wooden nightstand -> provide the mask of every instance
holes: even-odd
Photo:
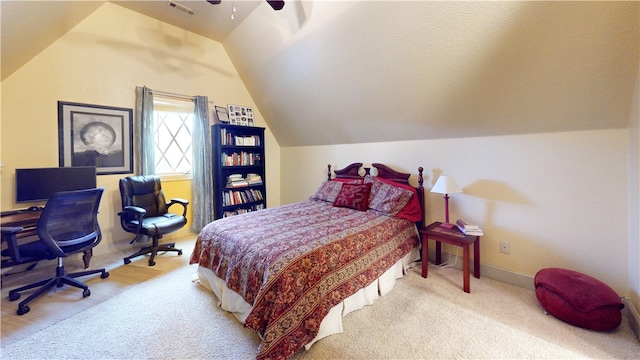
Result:
[[[463,247],[463,288],[465,292],[470,293],[470,252],[469,248],[473,243],[474,249],[474,276],[480,279],[480,236],[470,235],[464,235],[458,228],[448,229],[440,226],[441,222],[435,222],[420,230],[423,239],[422,248],[422,277],[427,278],[428,272],[428,239],[436,240],[436,266],[441,263],[441,242]]]

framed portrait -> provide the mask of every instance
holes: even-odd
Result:
[[[98,175],[110,174],[133,173],[133,124],[132,109],[58,101],[59,167],[84,166],[95,166]]]

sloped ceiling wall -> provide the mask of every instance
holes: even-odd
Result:
[[[234,22],[228,18],[226,8],[210,6],[203,1],[186,3],[200,11],[193,21],[210,21],[211,12],[224,12],[217,20],[234,29],[222,42],[244,81],[265,121],[281,146],[302,146],[358,143],[619,128],[627,128],[635,82],[638,75],[640,1],[603,2],[505,1],[456,2],[452,1],[297,1],[289,0],[282,11],[275,12],[265,1],[252,2],[248,15]],[[2,78],[43,49],[43,40],[52,42],[105,1],[2,1]],[[143,3],[114,1],[120,5],[144,12]],[[197,32],[205,27],[183,22],[174,24]],[[14,37],[16,46],[8,48],[6,37]],[[160,16],[155,8],[146,10],[148,16]],[[179,16],[170,12],[163,21]],[[170,9],[163,1],[161,9]],[[219,41],[219,34],[209,36]]]
[[[1,51],[1,79],[3,80],[52,43],[67,32],[103,4],[106,1],[13,1],[1,0],[0,5],[0,32],[2,36]]]
[[[281,146],[316,145],[566,131],[626,127],[638,68],[638,2],[522,2],[374,1],[314,1],[299,3],[291,2],[276,16],[266,7],[257,8],[223,43],[266,120]]]

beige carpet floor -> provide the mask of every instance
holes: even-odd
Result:
[[[640,345],[626,320],[613,332],[600,333],[574,327],[544,314],[532,291],[484,278],[472,278],[470,295],[461,291],[461,273],[458,269],[431,267],[428,280],[421,278],[417,267],[399,281],[392,292],[375,303],[344,318],[344,333],[328,337],[313,345],[312,349],[296,353],[295,359],[583,359],[640,359]],[[175,262],[178,266],[127,288],[109,298],[20,339],[2,345],[0,356],[6,359],[253,359],[260,339],[254,332],[245,328],[232,316],[218,308],[214,296],[192,280],[196,268],[187,265],[190,249],[184,247],[185,254],[179,257],[168,255],[158,261]],[[92,298],[108,283],[108,279],[98,281],[92,285]],[[134,267],[123,267],[134,272]]]

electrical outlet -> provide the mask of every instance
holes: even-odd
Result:
[[[500,252],[505,254],[509,254],[510,252],[510,244],[506,242],[500,242]]]

